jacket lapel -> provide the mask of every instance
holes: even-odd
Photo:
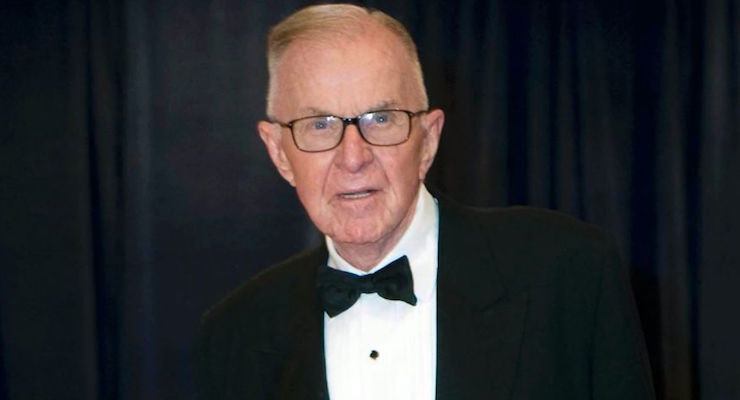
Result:
[[[323,315],[315,287],[315,280],[317,268],[320,263],[325,263],[327,258],[326,247],[322,246],[309,256],[305,264],[301,268],[304,273],[296,286],[293,307],[292,318],[286,326],[286,330],[289,334],[293,349],[285,365],[285,370],[276,398],[285,400],[292,399],[310,400],[328,399],[324,352]]]
[[[498,272],[496,255],[485,231],[478,225],[475,215],[470,215],[441,199],[440,204],[440,224],[437,304],[437,399],[505,399],[510,398],[519,356],[519,344],[521,340],[527,307],[527,293],[513,295],[507,293],[505,283]]]

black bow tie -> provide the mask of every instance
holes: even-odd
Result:
[[[413,280],[407,257],[402,256],[374,273],[362,276],[339,270],[326,266],[321,266],[318,272],[316,284],[324,309],[331,318],[350,308],[355,303],[362,293],[376,293],[382,297],[391,300],[400,300],[414,306],[417,301],[413,291]]]

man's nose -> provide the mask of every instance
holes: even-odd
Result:
[[[350,124],[345,127],[344,135],[338,149],[337,160],[338,165],[349,172],[356,172],[372,160],[373,156],[371,145],[364,140],[359,131],[358,127],[354,124]]]

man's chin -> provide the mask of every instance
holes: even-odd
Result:
[[[383,240],[384,232],[379,227],[375,226],[359,227],[355,225],[348,229],[345,227],[339,230],[334,231],[334,235],[329,235],[334,243],[339,245],[356,246],[369,246],[374,245]]]
[[[342,245],[359,246],[372,245],[376,243],[380,240],[380,235],[364,233],[357,234],[355,233],[349,234],[341,234],[331,237],[333,242],[336,244]]]

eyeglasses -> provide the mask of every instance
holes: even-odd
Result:
[[[356,125],[361,136],[367,143],[377,146],[392,146],[400,144],[408,140],[411,129],[411,118],[426,112],[426,110],[414,112],[403,110],[390,109],[367,112],[352,118],[345,118],[329,115],[311,116],[297,119],[284,123],[277,121],[270,121],[291,130],[293,140],[297,148],[305,152],[319,152],[331,150],[341,143],[347,125]]]

